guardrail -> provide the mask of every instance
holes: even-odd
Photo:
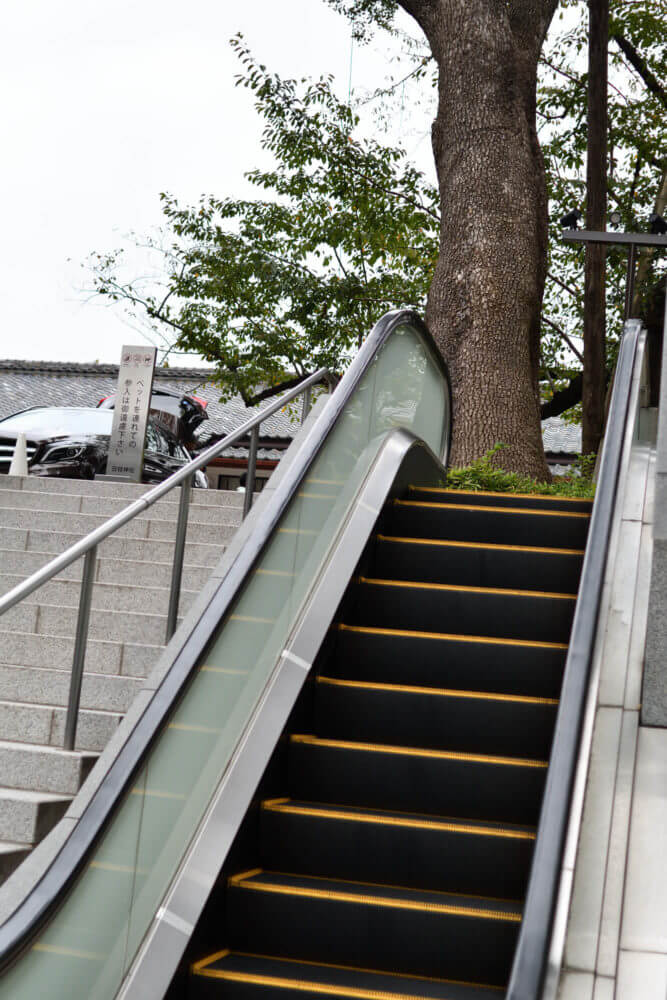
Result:
[[[0,598],[0,616],[79,558],[84,557],[63,749],[74,750],[89,624],[97,551],[97,546],[116,531],[177,487],[181,485],[167,619],[166,642],[170,640],[176,629],[180,595],[190,496],[194,473],[246,435],[250,435],[246,490],[244,499],[243,518],[252,507],[260,426],[269,417],[299,396],[303,396],[301,419],[302,424],[310,410],[312,386],[325,382],[331,393],[337,378],[327,369],[321,369],[306,378],[259,413],[248,419],[234,431],[201,453],[193,460],[77,542]]]

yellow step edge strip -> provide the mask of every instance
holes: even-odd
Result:
[[[514,513],[536,515],[550,517],[558,517],[582,519],[590,520],[590,514],[584,513],[561,511],[549,511],[540,509],[503,507],[465,504],[444,504],[435,502],[404,500],[395,499],[393,503],[397,506],[404,506],[434,508],[442,510],[466,510],[502,513]]]
[[[334,686],[358,688],[358,689],[423,694],[445,697],[477,699],[490,701],[511,702],[546,705],[558,705],[557,699],[528,696],[498,694],[457,689],[441,689],[422,686],[360,681],[332,678],[321,675],[317,677],[317,683],[328,684]]]
[[[393,755],[413,756],[437,759],[459,760],[469,762],[516,766],[543,769],[547,768],[549,762],[532,759],[473,754],[449,751],[445,751],[357,742],[324,739],[302,734],[292,734],[290,738],[291,742],[337,749],[344,749],[383,753]]]
[[[440,487],[431,487],[410,485],[408,489],[413,491],[424,492],[432,492],[441,493],[454,496],[464,494],[479,496],[510,497],[545,500],[554,502],[557,501],[564,501],[578,503],[592,503],[594,498],[558,496],[556,495],[505,492],[499,491],[457,490]]]
[[[412,887],[390,883],[378,883],[353,879],[344,879],[313,875],[303,876],[289,872],[279,871],[274,870],[269,873],[273,876],[285,878],[297,878],[306,877],[308,881],[331,882],[341,882],[347,885],[359,886],[366,889],[370,887],[384,890],[413,891],[423,891],[435,896],[459,896],[466,899],[479,899],[487,902],[510,903],[518,906],[522,906],[522,901],[517,899],[503,898],[445,890],[416,890]]]
[[[386,825],[414,829],[437,830],[445,832],[534,841],[537,834],[526,831],[516,831],[503,828],[495,829],[469,824],[429,820],[417,820],[394,816],[383,816],[371,813],[355,813],[344,810],[324,807],[316,808],[291,804],[288,799],[266,800],[261,807],[267,811],[312,817],[365,823],[373,825]]]
[[[446,584],[427,583],[414,581],[392,580],[360,576],[356,578],[358,582],[365,584],[395,587],[407,587],[415,589],[431,589],[449,592],[465,592],[506,596],[533,597],[552,599],[564,599],[576,601],[577,594],[554,592],[530,591],[514,589],[481,587],[475,586],[465,586]]]
[[[197,973],[206,968],[206,966],[226,957],[231,953],[231,949],[226,948],[209,955],[193,963],[190,968],[192,973]]]
[[[420,981],[445,985],[458,985],[503,991],[504,987],[494,986],[476,982],[439,978],[393,971],[388,973],[398,978],[411,979]],[[387,974],[386,970],[380,970],[363,967],[343,965],[325,962],[320,962],[304,959],[298,959],[298,964],[315,967],[321,967],[372,974]],[[269,958],[272,956],[261,956],[239,951],[234,953],[242,957],[255,958]],[[281,961],[290,962],[288,958]]]
[[[389,629],[377,627],[361,626],[353,626],[340,623],[337,627],[339,631],[349,631],[363,634],[382,635],[398,637],[421,638],[472,643],[503,645],[510,645],[523,647],[567,650],[568,644],[540,641],[509,639],[448,633],[440,633],[424,631]]]
[[[486,549],[506,551],[531,552],[552,555],[574,555],[583,556],[585,550],[577,549],[555,548],[515,545],[505,545],[493,543],[486,543],[468,542],[452,540],[426,539],[412,537],[392,536],[379,533],[376,536],[378,540],[396,543],[400,543],[470,549]]]
[[[229,879],[229,885],[242,889],[303,898],[316,898],[360,905],[368,905],[421,912],[426,912],[518,923],[521,923],[521,915],[505,911],[498,911],[466,906],[458,906],[451,904],[395,899],[391,897],[373,896],[361,893],[357,894],[340,890],[320,889],[253,882],[240,876],[234,876]]]
[[[191,971],[197,975],[209,965],[231,954],[243,958],[279,961],[287,967],[296,965],[317,968],[332,969],[349,972],[355,972],[373,975],[391,975],[399,979],[408,979],[420,982],[442,985],[466,986],[472,988],[478,988],[504,992],[504,987],[468,981],[444,979],[400,972],[372,969],[363,967],[344,965],[326,962],[317,962],[305,959],[292,960],[259,954],[224,949],[198,961],[191,966]],[[207,970],[212,974],[215,970]],[[420,997],[415,1000],[425,1000]]]
[[[326,984],[304,980],[298,980],[274,976],[236,972],[229,970],[202,969],[194,973],[200,976],[233,982],[303,992],[339,997],[359,998],[357,1000],[424,1000],[424,998],[413,994],[408,994],[364,989],[333,984]]]

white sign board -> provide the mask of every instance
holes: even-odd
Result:
[[[106,474],[108,477],[136,482],[141,482],[143,466],[143,457],[157,348],[141,346],[124,346],[122,350]]]

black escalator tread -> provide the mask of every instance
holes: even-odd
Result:
[[[505,506],[532,509],[559,510],[574,512],[588,513],[592,510],[593,500],[589,498],[581,498],[531,494],[484,491],[466,491],[441,488],[410,486],[408,490],[408,498],[413,500],[432,501],[440,503],[467,504],[481,504],[501,507]]]
[[[392,972],[505,985],[521,920],[521,904],[515,901],[293,875],[256,869],[230,878],[228,890],[228,909],[233,950],[369,968]]]
[[[321,739],[310,735],[293,734],[290,739],[289,772],[289,797],[338,804],[343,803],[374,808],[444,815],[456,815],[517,824],[536,824],[547,770],[547,761],[521,758],[423,749],[349,741]]]
[[[359,577],[349,588],[350,604],[345,617],[350,624],[388,628],[396,626],[408,630],[485,635],[490,637],[566,643],[569,638],[577,595],[544,592],[468,587]]]
[[[348,740],[467,752],[546,759],[549,754],[558,705],[557,700],[521,696],[370,682],[319,676],[317,680],[315,708],[315,731],[318,736]]]
[[[265,867],[339,879],[385,883],[392,882],[411,887],[508,898],[520,898],[524,896],[535,837],[535,828],[454,818],[430,816],[281,799],[264,801],[260,812],[261,860]]]
[[[338,625],[337,656],[327,666],[327,671],[332,675],[370,681],[404,683],[408,670],[411,683],[426,686],[466,689],[543,697],[559,697],[567,649],[566,643],[553,644],[504,639],[455,633],[428,632],[355,626],[346,623]]]
[[[460,505],[395,499],[387,508],[382,532],[386,534],[403,537],[413,537],[559,548],[584,548],[590,519],[588,514],[569,512],[473,505]]]
[[[194,965],[191,993],[192,1000],[213,1000],[217,998],[262,998],[275,997],[280,1000],[320,1000],[324,996],[346,998],[350,1000],[501,1000],[502,990],[498,987],[460,983],[444,980],[413,977],[339,965],[303,962],[270,956],[235,952],[225,950],[201,960]]]
[[[583,558],[583,550],[489,544],[414,538],[390,537],[382,534],[377,536],[373,562],[373,576],[436,583],[577,593]]]

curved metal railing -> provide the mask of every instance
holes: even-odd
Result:
[[[84,558],[64,739],[64,750],[74,750],[91,605],[97,550],[98,545],[177,487],[182,486],[177,519],[167,619],[166,641],[170,640],[176,628],[182,575],[190,496],[194,474],[232,445],[249,433],[248,484],[254,483],[260,425],[269,417],[299,396],[304,395],[301,419],[302,423],[310,410],[311,390],[314,385],[325,382],[332,391],[336,378],[328,369],[320,369],[257,414],[252,416],[231,433],[202,452],[197,457],[50,561],[0,598],[0,616],[80,558]],[[250,511],[254,491],[249,487],[245,492],[243,517]]]

